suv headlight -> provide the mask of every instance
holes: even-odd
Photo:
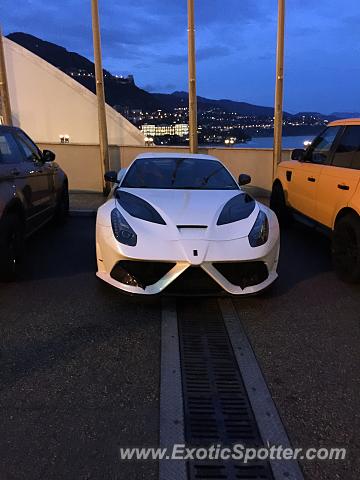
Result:
[[[111,213],[111,222],[114,235],[117,240],[121,243],[130,246],[136,246],[137,242],[137,236],[136,234],[125,219],[118,209],[114,208]]]
[[[266,215],[263,211],[260,211],[252,229],[248,236],[249,242],[252,247],[257,247],[263,245],[267,242],[269,234],[269,223],[268,219]]]

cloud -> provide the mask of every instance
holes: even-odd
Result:
[[[287,109],[339,110],[360,109],[360,103],[358,70],[354,66],[354,52],[358,54],[360,47],[360,1],[348,0],[339,7],[339,0],[292,0],[287,2],[286,29],[286,81],[285,85]],[[199,94],[216,98],[225,97],[269,104],[273,102],[274,69],[276,38],[277,0],[196,0],[196,36],[198,67]],[[187,23],[186,0],[104,0],[100,3],[101,25],[104,67],[115,73],[133,73],[139,84],[156,87],[158,91],[182,89],[187,85]],[[90,1],[76,0],[17,0],[15,9],[13,0],[1,0],[1,20],[5,33],[23,31],[53,42],[91,58],[93,57]],[[336,65],[341,57],[341,78]],[[342,83],[341,90],[335,85],[335,81]]]
[[[197,50],[196,57],[198,62],[209,60],[215,60],[219,58],[228,56],[232,54],[232,49],[226,46],[216,46],[210,47],[202,47]],[[163,57],[159,57],[159,61],[166,64],[173,65],[187,64],[188,60],[187,52],[183,54],[171,54]]]
[[[155,83],[153,84],[149,84],[141,85],[141,89],[142,88],[147,91],[151,92],[156,93],[168,92],[173,91],[176,89],[176,85],[171,83],[161,84],[163,83]]]

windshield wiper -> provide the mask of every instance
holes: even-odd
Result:
[[[178,159],[177,158],[176,163],[172,176],[171,185],[174,185],[176,180],[176,175],[177,177],[178,170],[181,164],[184,160],[185,159]]]
[[[212,176],[216,175],[217,173],[223,169],[223,167],[221,166],[206,177],[203,178],[201,186],[202,185],[206,185]]]

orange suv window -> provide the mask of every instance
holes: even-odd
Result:
[[[332,146],[337,135],[341,127],[335,126],[333,127],[329,127],[323,132],[315,139],[306,156],[306,161],[317,164],[325,165],[330,163],[330,157]]]
[[[360,125],[358,126],[352,126],[346,127],[344,134],[342,135],[339,143],[336,149],[333,160],[332,165],[338,167],[345,168],[360,169]]]

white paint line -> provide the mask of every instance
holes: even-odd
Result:
[[[177,317],[175,300],[168,298],[164,298],[162,302],[161,352],[160,408],[160,448],[168,448],[170,452],[174,444],[185,444],[184,429],[184,418],[182,385],[178,330]],[[161,460],[159,466],[159,480],[185,480],[187,477],[185,460]]]
[[[249,398],[258,426],[264,445],[268,442],[272,445],[283,446],[284,448],[291,447],[290,441],[268,388],[252,348],[240,319],[233,303],[230,299],[219,299],[219,304],[234,352]],[[304,478],[297,461],[292,460],[270,461],[275,480],[303,480]]]

